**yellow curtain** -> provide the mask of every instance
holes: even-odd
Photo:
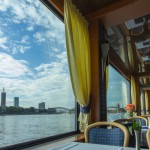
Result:
[[[133,76],[131,76],[131,96],[132,104],[135,104],[135,108],[136,106],[136,87],[135,80]]]
[[[108,86],[109,74],[109,55],[107,56],[106,69],[106,93],[108,90]]]
[[[134,70],[134,63],[133,52],[131,44],[130,37],[128,35],[127,40],[127,44],[128,54],[130,67],[133,72]]]
[[[68,58],[71,80],[74,93],[76,99],[82,108],[88,108],[89,103],[90,99],[91,83],[90,59],[90,49],[89,40],[88,23],[72,3],[71,0],[65,0],[64,3],[64,20],[65,24],[66,42]],[[80,110],[79,120],[80,122],[80,130],[83,131],[88,124],[89,120],[89,111],[85,112]]]
[[[134,61],[133,52],[131,44],[130,36],[128,36],[127,38],[126,36],[127,42],[128,56],[129,60],[129,64],[132,71],[134,71]],[[135,80],[133,76],[131,76],[131,98],[132,104],[135,104],[135,110],[136,108],[136,87]]]
[[[149,109],[149,106],[148,93],[149,92],[145,91],[145,100],[146,110],[146,114],[149,114],[149,110],[148,112]]]

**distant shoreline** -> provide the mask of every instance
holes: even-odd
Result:
[[[44,114],[40,113],[42,114],[38,113],[40,114],[0,114],[0,116],[8,116],[21,115],[54,115],[67,114],[75,114],[73,113],[58,113],[52,114],[46,113]]]

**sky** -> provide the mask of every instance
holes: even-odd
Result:
[[[72,90],[68,67],[67,56],[66,52],[65,39],[64,23],[57,18],[53,13],[38,0],[0,0],[0,93],[4,87],[5,88],[6,96],[6,106],[13,106],[13,101],[14,97],[19,97],[19,105],[22,107],[32,107],[38,108],[38,103],[42,102],[46,102],[46,108],[51,107],[56,107],[60,106],[69,108],[73,108],[75,105],[74,96]]]

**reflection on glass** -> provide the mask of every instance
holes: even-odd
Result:
[[[118,26],[114,26],[116,27],[108,28],[107,30],[107,34],[106,38],[108,41],[113,50],[114,50],[126,65],[128,66],[128,61],[126,49],[127,48],[126,45],[126,41],[123,34],[121,30]]]
[[[112,121],[118,119],[125,118],[125,110],[124,108],[126,104],[130,103],[130,84],[128,80],[127,80],[118,72],[111,66],[109,64],[109,79],[108,84],[107,101],[107,119],[108,121]]]

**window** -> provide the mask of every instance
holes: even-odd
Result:
[[[106,37],[110,45],[116,53],[121,59],[125,64],[127,66],[129,66],[128,61],[128,56],[126,44],[126,39],[124,38],[125,36],[119,26],[114,26],[116,27],[107,28],[107,35]]]
[[[0,0],[0,88],[1,96],[0,119],[0,147],[8,146],[52,136],[70,132],[76,131],[76,121],[75,108],[76,104],[71,85],[65,43],[65,38],[64,23],[45,7],[40,1],[30,0],[5,0],[7,1]]]
[[[126,116],[125,110],[124,108],[126,104],[130,103],[130,82],[127,80],[118,72],[110,65],[109,66],[109,79],[108,84],[107,101],[107,119],[108,121],[112,121],[118,119],[125,118]]]

